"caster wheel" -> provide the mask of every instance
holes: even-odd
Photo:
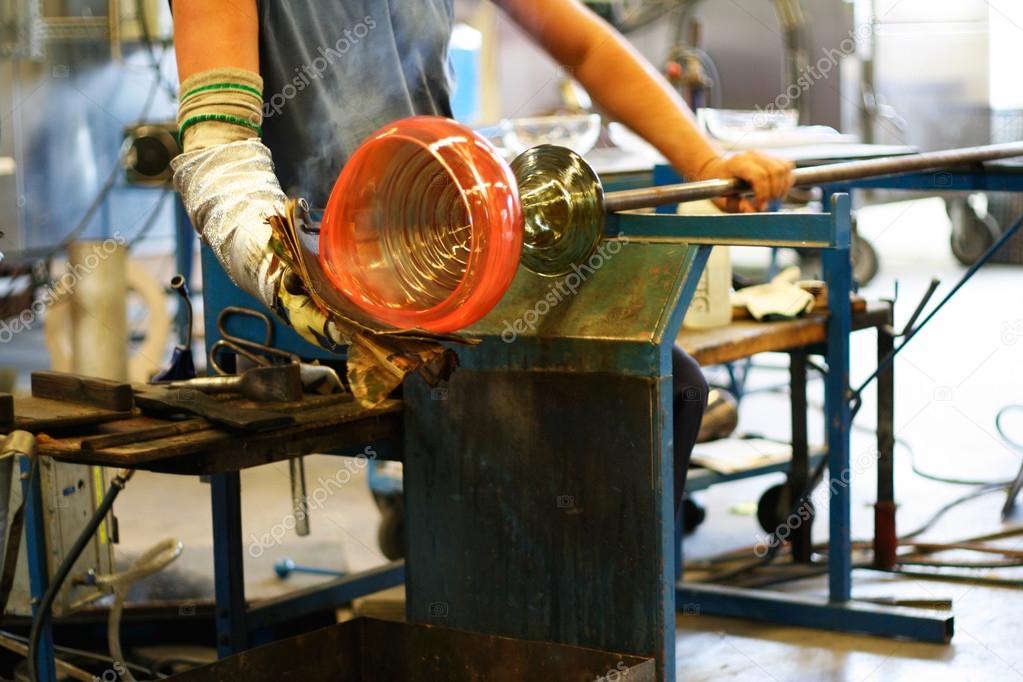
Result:
[[[682,504],[682,514],[683,530],[685,535],[691,534],[697,527],[703,523],[706,517],[706,512],[704,508],[688,497],[683,499]]]
[[[757,510],[757,518],[761,527],[765,532],[772,533],[780,526],[786,523],[789,516],[794,513],[791,490],[788,484],[778,484],[766,490],[759,500]],[[803,521],[812,521],[815,511],[812,503],[808,498],[805,503],[805,508],[801,510],[795,510],[796,515]],[[804,518],[808,513],[809,519]]]
[[[860,286],[866,286],[875,278],[879,270],[879,261],[877,253],[872,244],[867,240],[854,234],[851,245],[853,268],[853,279]]]
[[[378,531],[378,543],[382,553],[388,560],[392,561],[403,558],[405,554],[405,535],[403,505],[397,501],[382,509],[382,516]]]
[[[978,216],[966,199],[958,198],[947,201],[947,212],[952,223],[952,233],[950,239],[950,247],[955,258],[964,266],[970,266],[993,244],[1000,231],[998,224],[991,215]]]
[[[855,217],[854,218],[850,254],[853,280],[857,286],[866,286],[877,276],[880,266],[878,253],[870,241],[860,236],[856,230]],[[802,279],[822,279],[822,266],[819,255],[815,252],[799,250],[799,262]]]

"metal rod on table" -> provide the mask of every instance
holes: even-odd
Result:
[[[795,186],[811,186],[851,180],[900,174],[915,171],[935,170],[981,162],[1023,156],[1023,142],[1008,143],[847,162],[794,169],[792,173]],[[718,179],[606,193],[604,200],[606,210],[611,212],[708,199],[749,190],[749,185],[743,181],[734,179]]]
[[[304,457],[289,458],[289,472],[292,503],[292,510],[295,517],[295,531],[298,536],[308,536],[310,532],[309,507],[308,503],[304,462]]]

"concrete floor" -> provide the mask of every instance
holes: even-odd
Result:
[[[1023,591],[900,578],[862,571],[855,574],[854,596],[953,598],[957,633],[950,646],[923,645],[862,636],[841,635],[696,615],[679,617],[677,667],[681,680],[1010,680],[1023,676]],[[919,468],[945,476],[1003,480],[1014,476],[1021,454],[1005,444],[994,430],[994,414],[1003,405],[1018,400],[1023,366],[1023,267],[994,266],[981,272],[911,345],[897,362],[896,436],[914,449]],[[344,486],[329,485],[345,461],[316,455],[307,459],[310,495],[318,488],[330,489],[321,507],[312,513],[312,535],[301,539],[289,531],[268,547],[257,538],[285,526],[289,511],[287,467],[281,463],[242,473],[246,542],[246,584],[250,598],[266,597],[322,579],[297,575],[284,584],[273,575],[272,562],[284,556],[312,565],[360,570],[383,562],[374,538],[379,515],[367,491],[364,474],[358,471]],[[169,534],[184,540],[187,549],[175,568],[195,598],[210,594],[211,557],[208,486],[192,478],[139,474],[126,489],[117,505],[124,556],[130,556]],[[860,216],[861,231],[873,240],[883,259],[882,273],[866,293],[875,297],[891,295],[893,278],[901,281],[897,318],[904,322],[933,274],[942,278],[945,292],[962,270],[948,253],[948,226],[940,201],[926,200],[871,209]],[[696,559],[754,543],[761,533],[749,509],[766,487],[782,479],[777,476],[716,487],[698,496],[709,512],[707,520],[686,542],[687,559]],[[907,448],[897,451],[897,491],[901,531],[917,526],[945,503],[969,489],[923,479],[913,473]],[[924,537],[949,541],[1004,528],[998,513],[1003,496],[995,494],[964,504]],[[788,438],[787,395],[767,392],[750,395],[743,404],[739,430],[781,439]],[[872,531],[873,467],[854,467],[853,536],[868,539]],[[767,387],[785,382],[783,356],[759,356],[750,386]],[[38,356],[31,334],[4,349],[1,364],[16,363],[26,372]],[[855,336],[853,378],[867,376],[874,355],[872,333]],[[868,460],[874,448],[871,434],[857,430],[853,440],[853,462]],[[821,596],[826,590],[822,580],[813,579],[783,588]],[[857,423],[866,428],[873,424],[874,397],[869,394]],[[1023,413],[1005,419],[1011,433],[1023,442]],[[973,575],[1023,578],[1019,571],[974,571]],[[821,441],[820,420],[811,416],[811,441]],[[820,382],[811,387],[811,403],[821,403]],[[825,540],[825,523],[816,524],[814,539]],[[1020,550],[1023,538],[1005,544]],[[1009,524],[1023,521],[1023,511]]]
[[[1023,591],[895,577],[859,570],[854,575],[854,597],[952,598],[956,633],[950,646],[927,645],[702,616],[678,618],[677,667],[680,679],[703,680],[1009,680],[1023,678]],[[1023,291],[1023,268],[999,265],[982,270],[913,341],[899,357],[896,367],[896,437],[914,450],[917,466],[926,472],[954,478],[1003,480],[1016,475],[1021,454],[1005,444],[994,429],[994,415],[1004,404],[1020,402],[1019,384],[1023,373],[1023,344],[1018,343],[1023,310],[1018,292]],[[904,324],[933,274],[943,281],[939,296],[947,292],[963,269],[948,255],[948,225],[939,200],[922,200],[861,211],[860,228],[882,255],[882,273],[864,293],[873,297],[891,296],[895,277],[901,285],[896,320]],[[716,487],[699,496],[708,509],[708,519],[686,543],[688,559],[753,544],[760,533],[754,519],[743,515],[769,483],[783,480],[780,476]],[[914,475],[907,447],[898,447],[896,485],[901,533],[917,527],[941,506],[971,488],[934,482]],[[1020,509],[1005,525],[998,516],[1005,495],[992,494],[960,506],[922,537],[945,542],[1018,526],[1023,519]],[[873,434],[857,430],[853,436],[853,535],[859,538],[871,537],[875,468],[855,466],[874,452]],[[741,410],[740,429],[783,439],[788,436],[785,396],[767,393],[748,396]],[[873,333],[854,335],[852,380],[868,375],[873,357]],[[787,585],[783,589],[824,596],[827,590],[823,578]],[[764,370],[752,374],[753,386],[767,386],[786,381],[786,372]],[[1009,413],[1003,422],[1010,434],[1023,442],[1023,413]],[[973,570],[971,576],[1023,579],[1020,570]],[[856,421],[859,426],[872,427],[876,404],[871,394]],[[785,368],[784,357],[761,356],[757,363]],[[822,440],[821,424],[811,418],[812,442]],[[810,403],[822,403],[820,382],[811,389]],[[816,542],[827,538],[823,522],[813,528]],[[1001,544],[1023,550],[1023,536]]]

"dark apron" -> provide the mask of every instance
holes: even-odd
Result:
[[[315,207],[323,207],[338,173],[348,157],[371,132],[392,121],[416,114],[451,115],[448,46],[452,25],[452,0],[260,0],[260,69],[264,82],[264,141],[271,150],[282,187],[290,196],[303,196]]]

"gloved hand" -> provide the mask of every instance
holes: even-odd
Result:
[[[429,365],[429,375],[445,374],[451,359],[439,344],[426,338],[405,339],[399,335],[376,338],[375,331],[324,308],[310,294],[309,285],[287,259],[274,251],[272,219],[287,221],[294,212],[275,175],[270,152],[259,138],[262,102],[260,76],[236,69],[217,69],[192,76],[183,83],[179,119],[184,152],[173,160],[174,178],[190,220],[234,283],[275,312],[308,341],[334,353],[348,345],[349,382],[355,396],[367,405],[381,401],[409,372]]]
[[[175,182],[189,217],[203,241],[209,245],[231,279],[241,288],[254,296],[266,305],[272,307],[284,273],[279,260],[269,247],[271,229],[267,221],[269,217],[284,211],[286,198],[274,174],[270,153],[258,138],[223,143],[185,152],[172,161]]]
[[[797,285],[800,273],[798,267],[791,267],[784,270],[767,283],[744,288],[734,293],[732,297],[733,305],[745,306],[753,318],[759,321],[765,320],[791,319],[813,311],[815,296]]]

